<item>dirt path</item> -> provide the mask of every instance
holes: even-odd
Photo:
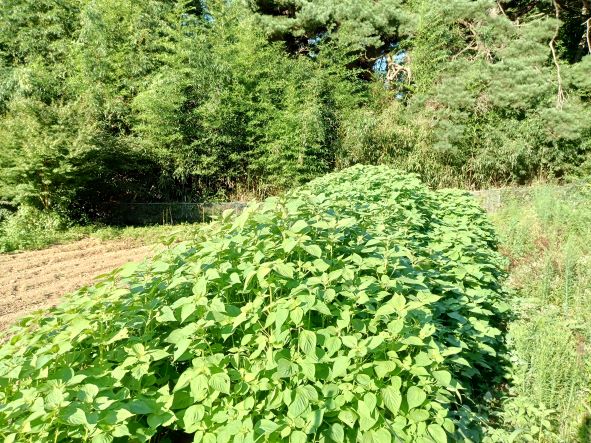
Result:
[[[0,329],[3,329],[20,317],[35,310],[52,306],[58,302],[60,296],[91,283],[95,277],[131,261],[140,261],[154,254],[155,246],[148,246],[128,240],[108,241],[103,242],[95,239],[86,239],[74,243],[54,246],[43,250],[12,254],[0,255]]]

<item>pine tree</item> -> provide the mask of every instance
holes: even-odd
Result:
[[[366,70],[371,70],[375,60],[384,54],[399,38],[407,24],[409,18],[400,0],[347,0],[343,1],[329,0],[320,0],[304,2],[293,0],[284,1],[250,0],[249,4],[272,41],[284,41],[291,54],[314,54],[324,42],[334,42],[337,47],[355,55],[353,66]]]
[[[591,111],[584,72],[588,66],[587,56],[573,64],[568,64],[567,55],[559,50],[559,35],[564,25],[549,12],[541,15],[522,14],[511,19],[511,9],[503,9],[497,2],[455,0],[441,5],[423,1],[410,2],[408,12],[413,14],[414,27],[392,52],[389,59],[398,61],[388,65],[396,80],[390,84],[391,96],[373,118],[382,121],[396,110],[390,129],[381,129],[381,140],[390,140],[386,143],[376,143],[375,137],[354,140],[366,147],[351,145],[351,152],[369,152],[372,146],[382,151],[375,158],[418,172],[435,185],[479,187],[529,181],[537,177],[561,177],[583,173],[589,158],[589,136],[591,132]]]

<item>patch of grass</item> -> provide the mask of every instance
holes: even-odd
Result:
[[[30,207],[21,207],[16,213],[9,216],[0,222],[0,253],[28,250],[40,249],[56,244],[66,243],[90,237],[102,240],[130,239],[139,241],[146,244],[155,243],[169,243],[191,239],[200,224],[166,225],[159,225],[143,227],[116,227],[96,225],[73,226],[56,214],[44,212]]]
[[[509,203],[493,218],[503,246],[503,251],[510,261],[510,285],[517,295],[514,310],[518,318],[510,325],[508,339],[514,357],[513,404],[520,403],[536,409],[540,423],[548,416],[551,430],[538,424],[538,441],[546,442],[583,441],[581,435],[589,435],[585,428],[589,423],[591,379],[591,188],[562,189],[550,186],[539,186],[526,200],[522,198]],[[508,417],[516,424],[517,418]],[[522,408],[516,414],[525,414]]]
[[[87,234],[90,237],[102,240],[131,239],[140,241],[144,243],[167,243],[189,240],[194,237],[201,224],[194,224],[166,225],[157,225],[142,227],[116,227],[92,226],[93,230]]]

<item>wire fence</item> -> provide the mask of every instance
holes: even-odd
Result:
[[[490,189],[474,191],[470,191],[476,198],[487,212],[493,213],[497,212],[505,205],[510,202],[521,201],[525,202],[531,200],[536,192],[544,192],[544,189],[549,189],[558,190],[560,194],[566,197],[570,193],[575,190],[579,190],[585,188],[590,190],[590,185],[586,183],[574,183],[563,185],[538,185],[518,187],[511,187]]]
[[[110,224],[129,226],[156,225],[170,225],[184,223],[201,223],[210,221],[215,216],[220,215],[225,211],[229,209],[233,210],[237,213],[241,212],[246,206],[246,203],[240,202],[202,203],[167,202],[169,203],[114,203],[104,204],[101,213],[101,218],[106,222]]]
[[[244,202],[186,203],[182,202],[168,202],[166,203],[104,203],[100,218],[108,224],[140,226],[145,225],[169,225],[183,223],[199,223],[211,221],[214,216],[219,215],[230,208],[239,214],[248,204]],[[533,196],[534,192],[538,192],[545,186],[550,186],[556,189],[560,189],[566,195],[574,189],[585,187],[589,188],[590,184],[576,184],[564,185],[546,185],[542,186],[512,187],[470,191],[487,211],[493,213],[498,211],[506,204],[511,201],[520,200],[527,201]]]

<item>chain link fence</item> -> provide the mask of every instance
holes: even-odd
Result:
[[[219,215],[227,209],[231,209],[238,213],[246,207],[247,203],[239,202],[195,203],[170,202],[168,203],[105,203],[100,212],[100,218],[104,223],[127,226],[159,225],[186,223],[198,223],[210,221],[213,216]],[[545,186],[561,190],[566,195],[574,189],[585,187],[589,188],[590,184],[580,183],[565,185],[544,185],[528,187],[512,187],[482,190],[470,191],[486,210],[491,213],[497,212],[506,204],[511,201],[527,201],[532,197],[534,192],[542,192]]]
[[[565,185],[551,185],[545,184],[523,187],[513,187],[490,189],[474,191],[470,191],[476,198],[487,212],[493,213],[497,212],[505,205],[510,202],[517,201],[521,201],[525,202],[531,199],[536,192],[543,192],[544,189],[551,189],[559,191],[558,195],[562,194],[566,197],[571,192],[585,188],[591,190],[591,185],[586,183],[574,183]]]
[[[229,209],[233,210],[237,213],[241,212],[248,204],[241,202],[201,203],[184,203],[172,202],[170,203],[117,203],[105,204],[100,212],[102,221],[109,224],[125,226],[162,225],[170,225],[184,223],[198,223],[207,222],[211,220],[213,216],[219,215]]]

